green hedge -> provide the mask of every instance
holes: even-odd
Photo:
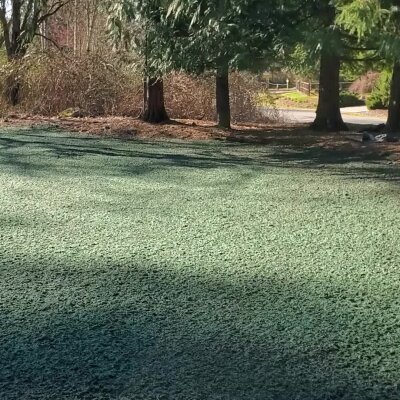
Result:
[[[388,108],[390,96],[391,76],[391,72],[387,71],[383,71],[380,76],[371,94],[367,99],[366,103],[369,109],[383,109]]]
[[[362,100],[354,93],[346,91],[342,91],[341,93],[340,91],[340,106],[343,107],[350,107],[354,106],[363,105],[364,101]]]

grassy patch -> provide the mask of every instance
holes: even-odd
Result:
[[[268,106],[272,105],[282,109],[316,109],[318,104],[318,95],[313,92],[310,96],[301,92],[293,91],[295,92],[290,92],[278,94],[262,93],[259,96],[259,101],[260,105]],[[344,91],[340,93],[340,107],[348,107],[362,105],[366,103],[360,99],[355,94]]]
[[[289,92],[287,93],[278,94],[262,93],[259,96],[259,104],[267,106],[273,105],[279,108],[293,108],[316,109],[318,101],[318,97],[314,93],[310,96],[300,92]]]
[[[277,102],[280,108],[297,108],[316,109],[318,102],[318,96],[314,94],[310,96],[300,92],[292,92],[284,94],[279,96]]]
[[[361,399],[398,399],[400,374],[399,227],[399,168],[375,161],[349,158],[318,148],[299,149],[206,142],[149,142],[102,139],[37,130],[3,130],[0,136],[0,305],[2,320],[0,335],[0,393],[4,399]]]
[[[291,92],[281,95],[280,97],[300,103],[305,103],[309,101],[310,99],[310,97],[316,97],[315,95],[311,96],[309,96],[303,93],[299,92]]]

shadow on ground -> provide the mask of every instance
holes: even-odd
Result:
[[[273,279],[262,281],[244,281],[238,285],[219,279],[206,279],[202,276],[175,272],[173,266],[127,265],[98,264],[98,268],[85,270],[80,266],[69,266],[67,261],[48,266],[34,260],[30,263],[14,264],[15,272],[13,294],[20,304],[2,304],[2,327],[0,347],[0,392],[5,399],[303,399],[398,399],[400,392],[392,380],[397,375],[395,357],[380,361],[380,354],[384,351],[378,335],[389,335],[384,326],[372,333],[368,324],[348,324],[361,316],[352,289],[328,283]],[[375,315],[389,312],[384,303],[371,304]],[[359,344],[360,337],[369,337],[369,346],[353,351]],[[24,294],[23,281],[37,286],[35,291]],[[38,296],[34,305],[29,300],[29,296]]]
[[[294,195],[284,213],[275,213],[283,188],[275,187],[273,200],[256,188],[240,198],[234,179],[247,179],[252,170],[263,176],[273,171],[275,184],[283,170],[287,185],[292,172],[311,170],[328,176],[337,174],[347,178],[385,181],[375,192],[370,184],[368,191],[381,195],[390,180],[398,186],[399,168],[379,159],[353,154],[347,155],[328,149],[213,142],[136,142],[64,135],[55,132],[23,131],[0,134],[0,176],[9,196],[21,190],[20,203],[6,204],[4,192],[0,224],[0,399],[106,399],[181,400],[194,399],[349,400],[398,399],[400,314],[397,272],[396,219],[383,211],[373,229],[382,230],[385,242],[376,244],[375,231],[358,239],[353,232],[372,231],[368,216],[353,210],[360,202],[375,211],[377,203],[395,197],[354,196],[358,187],[352,187],[354,199],[346,200],[340,183],[328,179],[323,189],[334,183],[340,186],[335,193],[318,193],[311,209]],[[194,174],[183,179],[179,172],[204,172],[229,170],[228,181],[216,191],[206,191],[206,184],[222,185],[217,173],[184,192]],[[159,176],[154,188],[137,179],[129,192],[124,192],[130,178],[152,178],[159,170],[167,173]],[[252,204],[258,211],[244,207],[229,215],[238,200],[246,205],[251,196],[260,196]],[[246,221],[256,220],[254,236],[246,237]],[[226,237],[236,245],[254,246],[233,254]],[[92,208],[90,189],[104,210]],[[101,190],[118,192],[114,204]],[[296,231],[282,231],[282,225],[292,223]],[[168,192],[181,197],[153,199]],[[335,236],[344,226],[349,236]],[[156,190],[161,181],[167,187],[163,193]],[[325,220],[317,214],[325,215],[329,210],[331,217]],[[259,222],[266,212],[270,220]],[[230,222],[246,213],[241,221]],[[298,240],[301,248],[292,250]],[[233,236],[222,236],[231,229]],[[333,195],[336,203],[329,209]],[[105,176],[110,179],[100,187]],[[346,209],[334,208],[342,203]],[[142,205],[142,214],[135,208]]]
[[[359,146],[359,142],[356,147],[342,146],[332,148],[315,145],[318,140],[326,141],[324,137],[311,131],[304,133],[302,137],[298,133],[298,128],[284,132],[272,130],[237,131],[228,143],[215,141],[203,142],[130,140],[126,143],[139,143],[138,148],[124,146],[124,140],[112,139],[101,140],[93,136],[75,136],[63,135],[58,132],[43,133],[43,130],[21,130],[22,134],[0,135],[0,156],[3,164],[12,166],[22,174],[48,173],[47,156],[63,160],[78,159],[85,156],[151,160],[133,168],[127,167],[126,162],[120,163],[116,162],[112,174],[142,174],[170,166],[179,166],[192,168],[247,167],[262,168],[270,166],[285,168],[326,168],[335,173],[347,175],[351,177],[370,178],[398,181],[400,176],[400,170],[396,164],[387,160],[390,151],[380,150],[366,146],[363,151]],[[66,164],[60,170],[62,174],[73,173],[74,168],[80,165]],[[351,168],[340,168],[340,167],[355,164]],[[393,145],[397,150],[398,145]],[[58,171],[53,169],[53,174]]]

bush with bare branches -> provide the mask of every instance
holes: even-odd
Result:
[[[352,83],[350,87],[349,86],[349,91],[356,94],[363,95],[371,93],[375,86],[379,78],[380,74],[379,72],[370,71],[365,74]]]
[[[177,118],[200,119],[215,120],[216,116],[215,101],[215,78],[213,74],[209,73],[197,76],[180,73],[172,73],[166,77],[166,102],[170,116]],[[260,108],[256,101],[258,93],[266,89],[257,75],[249,73],[235,72],[230,74],[230,94],[232,122],[236,123],[249,122],[269,122],[278,118],[278,111],[273,107],[266,107]]]
[[[7,64],[3,67],[2,76],[9,76],[11,72],[18,75],[21,83],[21,102],[19,106],[21,110],[35,114],[54,115],[68,108],[77,107],[85,111],[88,115],[123,114],[133,115],[138,112],[137,107],[139,103],[141,85],[137,75],[119,65],[115,60],[90,54],[84,57],[71,58],[66,56],[62,56],[58,53],[48,52],[27,56],[22,63]]]
[[[33,114],[48,115],[56,115],[67,109],[80,109],[84,115],[92,116],[107,115],[138,116],[142,108],[143,87],[141,73],[124,60],[120,59],[116,54],[101,55],[89,53],[78,57],[57,52],[48,51],[33,53],[25,57],[22,62],[2,65],[1,76],[18,76],[18,80],[21,84],[21,101],[18,107],[20,111]],[[177,72],[168,74],[165,78],[165,88],[166,104],[171,118],[214,120],[216,116],[215,105],[215,79],[212,73],[195,76]],[[275,110],[271,109],[260,110],[256,103],[257,94],[264,89],[257,75],[235,72],[230,75],[232,122],[264,122],[276,118]],[[0,79],[0,86],[7,87]]]

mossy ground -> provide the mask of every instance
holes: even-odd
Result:
[[[400,399],[400,243],[399,167],[371,159],[350,158],[322,149],[296,149],[215,142],[129,141],[79,136],[41,130],[3,128],[0,137],[0,399],[283,399]]]

